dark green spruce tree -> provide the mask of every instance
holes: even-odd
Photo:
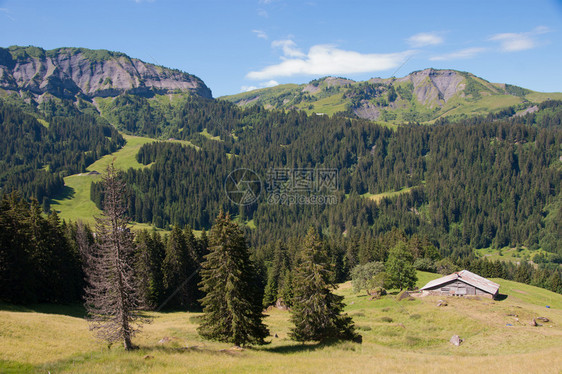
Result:
[[[145,306],[150,309],[156,308],[163,299],[164,294],[163,277],[162,269],[161,265],[165,257],[165,249],[160,236],[155,230],[151,233],[147,230],[143,230],[137,233],[135,240],[136,248],[135,259],[136,257],[135,270],[139,279],[138,287]]]
[[[166,254],[162,266],[163,270],[164,284],[168,298],[166,306],[172,308],[181,308],[192,307],[195,302],[195,287],[189,287],[189,282],[190,278],[197,270],[198,266],[195,258],[194,239],[191,229],[182,230],[178,227],[174,226],[168,238],[166,248]]]
[[[239,346],[255,344],[264,344],[269,332],[263,321],[264,315],[262,309],[262,291],[257,287],[256,270],[251,259],[243,233],[236,223],[232,222],[229,215],[220,212],[209,234],[209,252],[206,256],[202,266],[200,287],[206,295],[200,300],[203,307],[203,320],[198,330],[202,336],[209,339],[232,343]]]
[[[343,296],[335,295],[332,291],[336,288],[332,282],[333,276],[324,246],[315,229],[311,226],[302,244],[300,262],[297,266],[293,281],[293,295],[291,314],[291,320],[295,326],[290,333],[291,338],[300,342],[311,341],[323,342],[329,340],[349,340],[360,341],[361,337],[355,333],[352,318],[342,313],[344,307]]]
[[[282,281],[283,281],[282,276],[284,272],[288,267],[288,258],[286,253],[286,249],[282,241],[278,240],[274,249],[274,257],[271,265],[268,271],[268,276],[265,288],[263,302],[263,306],[267,307],[276,303],[279,297],[281,287],[283,286]]]

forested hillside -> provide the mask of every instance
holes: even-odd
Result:
[[[29,114],[30,108],[26,110],[0,101],[0,187],[0,191],[7,192],[18,189],[26,198],[35,197],[39,202],[47,201],[63,188],[63,176],[85,171],[87,166],[102,156],[115,151],[125,143],[122,136],[102,118],[74,110],[64,113],[64,105],[56,111],[44,111],[44,116],[37,113]]]
[[[173,232],[170,237],[139,236],[140,248],[153,248],[147,256],[156,256],[148,266],[156,283],[162,282],[163,249],[183,232],[192,248],[188,252],[198,253],[190,263],[194,269],[205,244],[196,243],[190,230],[209,230],[220,211],[228,212],[243,227],[258,264],[262,286],[275,281],[280,288],[293,266],[296,245],[288,244],[281,249],[277,243],[297,243],[310,225],[316,228],[327,244],[338,282],[349,278],[353,267],[373,261],[387,261],[389,250],[399,243],[412,243],[412,261],[420,260],[418,270],[433,270],[453,264],[479,269],[481,273],[507,277],[558,290],[562,252],[562,126],[562,101],[546,100],[534,106],[524,96],[533,94],[511,86],[493,85],[471,75],[417,72],[410,81],[355,83],[320,79],[309,94],[327,94],[341,88],[358,108],[375,98],[378,104],[403,109],[401,102],[413,103],[424,92],[437,100],[432,105],[407,109],[426,117],[428,107],[435,114],[455,101],[455,87],[463,85],[464,98],[474,104],[500,94],[522,99],[525,103],[503,108],[503,101],[485,115],[440,117],[432,125],[416,123],[422,117],[401,118],[408,123],[389,127],[387,122],[373,122],[349,112],[322,116],[292,109],[267,109],[258,105],[240,106],[189,90],[140,92],[126,87],[115,92],[95,90],[69,97],[49,92],[35,94],[29,84],[3,92],[0,101],[0,195],[5,195],[2,224],[11,230],[21,226],[24,232],[35,225],[38,203],[26,208],[11,192],[15,190],[25,199],[35,198],[46,212],[51,212],[50,199],[66,194],[72,199],[72,188],[64,188],[63,177],[84,172],[93,162],[125,145],[122,133],[159,139],[141,146],[135,159],[145,167],[121,171],[127,186],[127,213],[133,220]],[[126,56],[83,50],[48,51],[12,48],[1,53],[11,72],[32,61],[57,61],[61,54],[71,54],[76,61],[90,60],[96,64],[127,60]],[[481,264],[477,251],[526,250],[527,258],[541,264],[537,267]],[[76,227],[72,222],[63,230],[52,215],[50,227],[76,247]],[[102,209],[105,194],[100,183],[89,184],[91,200]],[[233,196],[252,184],[254,197],[241,204]],[[34,251],[28,252],[29,264],[42,265]],[[177,73],[150,66],[171,79]],[[162,289],[150,297],[158,300],[169,291]],[[433,83],[426,93],[421,77]],[[254,180],[233,180],[239,176],[251,175]],[[178,73],[179,80],[197,78]],[[456,82],[443,81],[443,74]]]
[[[282,238],[313,223],[332,235],[369,232],[376,235],[396,227],[410,234],[417,233],[427,235],[446,252],[468,246],[476,248],[526,245],[535,249],[549,236],[545,218],[559,201],[561,169],[560,158],[561,129],[553,123],[560,119],[561,104],[544,103],[539,112],[522,117],[512,117],[511,112],[454,123],[442,123],[432,126],[408,125],[393,131],[370,122],[339,117],[308,116],[301,112],[265,111],[259,108],[239,109],[226,103],[205,101],[203,105],[195,106],[190,102],[177,111],[191,114],[184,128],[169,124],[167,136],[189,139],[202,149],[167,143],[154,143],[143,146],[137,157],[138,161],[152,167],[140,170],[130,170],[123,174],[131,190],[129,203],[131,218],[141,222],[150,222],[160,227],[188,224],[197,229],[209,228],[213,217],[223,208],[245,220],[252,220],[257,227],[256,244]],[[338,170],[337,205],[277,205],[268,203],[265,193],[257,203],[242,208],[231,202],[224,192],[224,181],[230,172],[239,168],[252,169],[266,183],[269,169],[286,168],[333,168]],[[409,188],[409,192],[391,200],[383,200],[379,205],[368,198],[372,195]],[[101,205],[99,187],[92,185],[92,198]],[[204,126],[217,139],[209,139],[199,133]]]

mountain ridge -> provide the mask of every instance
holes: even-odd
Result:
[[[179,92],[189,92],[207,98],[212,98],[212,92],[199,77],[175,69],[171,69],[144,62],[120,52],[65,47],[48,50],[31,46],[26,47],[13,46],[6,48],[0,48],[0,89],[41,101],[46,94],[65,99],[73,99],[79,96],[89,98],[115,96],[126,92],[146,96]]]
[[[503,83],[492,83],[471,73],[450,69],[440,69],[428,68],[412,72],[402,78],[372,78],[366,81],[355,81],[345,78],[328,76],[304,84],[296,85],[291,84],[259,89],[243,93],[220,97],[242,106],[251,105],[262,105],[267,108],[304,110],[310,113],[321,113],[332,114],[339,112],[365,119],[389,122],[431,122],[443,116],[466,114],[481,114],[488,111],[519,105],[524,110],[536,103],[546,100],[550,94],[539,93],[528,89]],[[562,98],[561,94],[553,93],[554,98]]]

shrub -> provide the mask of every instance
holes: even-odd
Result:
[[[383,262],[370,262],[364,265],[359,265],[354,268],[351,273],[353,288],[354,292],[359,292],[362,290],[367,290],[367,293],[370,294],[369,290],[376,287],[384,287],[385,285],[386,276],[384,272],[385,268]]]
[[[422,271],[435,272],[436,268],[434,263],[431,259],[427,258],[420,258],[416,259],[413,265],[416,270]]]

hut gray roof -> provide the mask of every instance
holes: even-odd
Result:
[[[423,287],[419,290],[426,290],[431,289],[443,284],[448,283],[455,280],[459,280],[480,289],[493,295],[496,294],[499,289],[500,285],[485,278],[471,272],[467,270],[461,270],[463,271],[453,273],[444,277],[433,280],[429,282]]]

